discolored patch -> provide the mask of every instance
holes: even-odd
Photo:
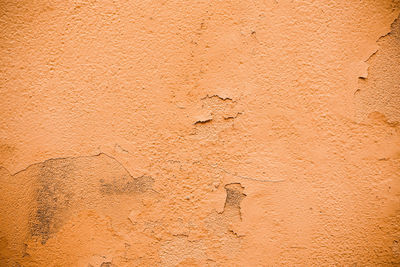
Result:
[[[21,173],[26,179],[33,180],[34,190],[31,197],[34,203],[30,212],[28,225],[30,236],[44,244],[68,221],[73,214],[80,210],[90,208],[104,202],[105,207],[112,205],[114,202],[109,202],[103,197],[107,195],[132,195],[148,191],[153,186],[154,180],[151,176],[132,177],[126,169],[115,159],[103,153],[95,156],[51,159],[41,163],[33,164]],[[101,171],[100,177],[94,171]]]
[[[233,208],[240,209],[240,204],[246,195],[243,192],[244,187],[242,187],[240,183],[231,183],[233,184],[229,184],[225,185],[225,187],[227,195],[225,203],[225,208]]]
[[[122,194],[143,193],[149,190],[152,186],[154,182],[153,178],[149,176],[143,176],[135,178],[129,175],[127,175],[114,180],[108,184],[103,181],[99,181],[102,183],[100,188],[101,194],[114,194],[118,195]]]
[[[242,201],[246,196],[243,192],[244,188],[245,187],[242,187],[240,183],[231,183],[233,184],[229,184],[225,185],[226,195],[227,193],[224,207],[224,211],[223,213],[228,216],[239,216],[241,219],[241,214],[240,205]]]
[[[37,183],[36,199],[37,207],[32,216],[30,222],[31,236],[41,237],[41,243],[45,244],[51,235],[58,230],[63,220],[63,215],[70,206],[70,202],[72,198],[73,194],[65,184],[71,177],[73,173],[73,165],[71,159],[57,159],[55,160],[50,160],[43,163],[39,164],[39,171]]]

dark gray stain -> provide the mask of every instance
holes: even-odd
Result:
[[[26,179],[35,179],[35,191],[33,197],[34,204],[29,219],[29,226],[30,236],[38,238],[42,244],[45,244],[62,226],[68,219],[74,209],[78,209],[87,203],[95,203],[101,195],[111,195],[134,194],[146,192],[153,187],[154,180],[151,176],[132,177],[122,164],[115,159],[103,153],[98,155],[85,157],[57,158],[44,161],[44,162],[33,164],[19,173],[25,172]],[[90,171],[96,169],[101,166],[108,166],[106,172],[101,174],[104,179],[99,179]],[[100,188],[100,196],[98,194]]]
[[[109,195],[114,194],[118,195],[125,194],[139,193],[143,193],[147,191],[152,188],[154,181],[153,177],[147,176],[143,176],[135,178],[129,175],[127,175],[114,180],[108,184],[101,180],[101,185],[100,189],[101,193]]]
[[[52,234],[57,231],[62,223],[62,212],[69,208],[73,193],[68,191],[68,189],[65,185],[73,173],[73,165],[71,160],[65,159],[58,159],[56,160],[50,160],[43,163],[39,164],[39,170],[37,184],[36,198],[37,208],[32,217],[30,222],[31,236],[41,237],[41,243],[45,244]]]

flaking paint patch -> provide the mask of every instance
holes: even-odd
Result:
[[[379,38],[378,42],[379,48],[368,58],[367,62],[371,65],[369,68],[372,73],[368,79],[363,79],[359,81],[355,99],[356,104],[358,108],[357,113],[357,118],[362,121],[369,113],[378,112],[384,114],[391,123],[400,122],[400,116],[398,107],[400,104],[400,79],[398,74],[400,70],[400,16],[392,23],[390,32]]]
[[[226,195],[226,197],[224,209],[224,213],[227,212],[231,212],[236,213],[241,219],[241,210],[240,206],[241,202],[246,195],[243,192],[243,188],[240,183],[231,183],[233,184],[229,184],[225,185]]]
[[[16,188],[12,193],[16,202],[24,199],[33,203],[32,208],[25,207],[25,212],[27,216],[19,218],[12,214],[6,216],[3,208],[2,215],[16,221],[20,221],[22,225],[27,225],[27,232],[21,232],[18,240],[9,233],[11,225],[3,225],[4,241],[11,244],[22,242],[24,252],[20,256],[19,261],[23,261],[32,257],[26,252],[28,247],[27,242],[33,247],[37,239],[43,247],[51,238],[56,238],[60,231],[74,216],[82,211],[96,209],[96,205],[103,206],[102,211],[111,216],[107,211],[107,207],[113,209],[117,203],[109,203],[108,196],[117,195],[126,195],[125,201],[132,203],[140,202],[142,194],[150,191],[155,180],[149,176],[144,176],[133,178],[125,168],[113,158],[102,153],[94,156],[51,159],[41,163],[34,164],[21,171],[7,177],[1,177],[7,182],[15,184]],[[98,176],[93,173],[94,168],[103,172]],[[30,186],[20,191],[25,186]],[[18,258],[18,254],[13,257]]]

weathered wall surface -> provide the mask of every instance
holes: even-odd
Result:
[[[333,266],[391,266],[400,264],[400,37],[399,1],[386,0],[298,1],[280,0],[229,1],[164,1],[76,0],[72,1],[20,0],[2,0],[0,4],[0,216],[0,266]]]

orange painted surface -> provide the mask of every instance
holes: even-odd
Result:
[[[395,266],[400,264],[400,37],[400,2],[391,0],[335,1],[326,0],[312,1],[266,0],[242,1],[158,1],[86,0],[62,1],[2,0],[0,4],[0,266],[364,266]]]

